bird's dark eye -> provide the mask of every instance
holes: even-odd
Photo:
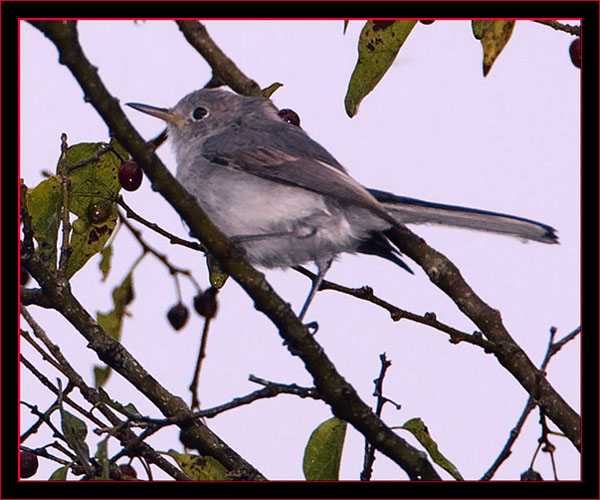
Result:
[[[209,114],[207,109],[203,107],[198,107],[193,110],[192,115],[193,119],[198,121],[202,119],[207,116]]]

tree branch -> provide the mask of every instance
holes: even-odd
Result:
[[[524,424],[528,416],[537,404],[533,397],[529,397],[524,409],[515,426],[511,431],[509,438],[499,455],[492,465],[481,478],[482,482],[490,480],[502,464],[511,454],[511,448],[519,435]],[[551,328],[550,333],[550,338],[545,356],[539,369],[544,373],[551,359],[564,345],[577,336],[582,329],[579,327],[559,341],[555,343],[554,338],[556,330]]]
[[[32,328],[35,334],[52,354],[60,366],[59,370],[69,378],[69,387],[77,387],[82,395],[88,402],[97,407],[102,414],[115,428],[120,429],[114,434],[125,448],[130,448],[148,461],[155,464],[176,480],[190,480],[189,476],[173,465],[146,443],[137,441],[137,436],[104,404],[98,391],[88,386],[85,382],[63,355],[58,346],[50,341],[44,330],[39,326],[25,308],[21,305],[21,312]],[[21,360],[43,384],[58,396],[60,391],[55,387],[25,359],[21,357]],[[65,390],[63,396],[64,400],[98,425],[99,421],[93,415],[89,415],[73,402],[64,396],[69,391]],[[131,446],[134,441],[135,447]]]
[[[388,311],[393,321],[397,321],[405,319],[434,328],[449,335],[451,343],[456,344],[463,342],[469,343],[483,348],[486,353],[493,353],[496,347],[493,343],[483,338],[480,332],[472,334],[465,333],[438,321],[435,313],[426,313],[422,316],[400,308],[391,304],[375,295],[372,288],[368,286],[364,286],[359,288],[349,288],[327,280],[323,280],[318,290],[334,290],[374,304]],[[317,278],[315,274],[300,266],[295,266],[295,270],[308,277],[314,282]]]
[[[554,20],[532,20],[534,22],[545,25],[553,28],[556,30],[562,31],[570,34],[576,36],[581,37],[581,26],[575,26],[564,24]]]
[[[211,67],[213,72],[213,79],[218,79],[220,83],[224,83],[237,93],[248,96],[261,96],[261,89],[259,85],[242,73],[232,60],[228,58],[216,44],[209,35],[205,27],[197,21],[189,21],[183,20],[176,22],[187,41],[198,51]]]
[[[496,345],[493,352],[502,366],[506,368],[538,403],[544,412],[561,430],[569,439],[577,449],[581,451],[581,426],[580,417],[557,392],[506,330],[499,311],[492,308],[481,299],[468,285],[455,265],[440,253],[428,246],[424,240],[407,229],[392,228],[387,234],[401,251],[421,266],[433,283],[450,297],[461,311],[473,321],[488,339]]]
[[[88,346],[96,352],[99,358],[122,375],[158,407],[166,417],[186,415],[193,417],[193,413],[181,398],[171,394],[154,379],[121,344],[109,336],[83,307],[72,294],[69,285],[61,288],[56,278],[35,255],[24,262],[26,267],[38,282],[55,307],[89,342]],[[204,425],[191,419],[184,429],[189,437],[189,444],[220,461],[228,470],[241,472],[245,479],[265,479],[262,475]]]

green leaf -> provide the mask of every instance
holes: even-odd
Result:
[[[183,453],[179,453],[174,450],[169,450],[168,454],[173,457],[183,472],[184,472],[194,480],[199,481],[225,481],[230,480],[227,469],[218,461],[212,457],[208,456],[202,456]]]
[[[275,82],[269,86],[264,89],[261,90],[261,93],[262,97],[269,99],[273,94],[278,89],[284,85],[278,82]]]
[[[109,436],[102,440],[98,444],[97,451],[95,455],[96,461],[101,465],[102,469],[101,476],[97,479],[102,480],[110,480],[110,466],[108,458],[108,442]]]
[[[303,470],[305,478],[312,481],[325,480],[333,481],[339,479],[339,472],[341,457],[347,426],[347,422],[334,417],[320,424],[312,433],[305,449],[303,464]]]
[[[119,342],[121,338],[123,319],[125,313],[127,304],[131,302],[134,294],[132,280],[132,272],[129,272],[122,282],[112,290],[113,305],[113,309],[107,313],[97,312],[96,317],[98,323],[104,330],[109,335]],[[111,371],[110,367],[97,365],[94,368],[95,384],[96,388],[101,387],[107,380],[110,375]]]
[[[142,416],[137,409],[133,403],[129,403],[124,406],[120,403],[110,398],[110,397],[106,391],[100,387],[98,391],[100,396],[101,401],[117,411],[118,411],[127,417],[133,419],[138,419],[142,417]]]
[[[66,152],[66,163],[71,170],[68,175],[70,180],[69,195],[69,210],[76,215],[86,224],[79,223],[79,230],[72,232],[70,243],[72,250],[67,270],[68,277],[73,276],[92,256],[101,251],[114,230],[116,226],[118,213],[115,204],[110,205],[108,218],[100,223],[95,223],[88,218],[88,211],[91,205],[102,203],[110,203],[121,187],[118,178],[118,172],[121,162],[121,158],[128,159],[128,155],[116,141],[111,141],[110,146],[119,153],[111,152],[101,153],[107,149],[102,143],[82,143],[69,147]]]
[[[71,252],[67,269],[67,277],[71,277],[94,255],[101,250],[116,227],[117,211],[111,201],[121,188],[117,174],[122,159],[128,159],[129,155],[114,139],[107,150],[102,143],[82,143],[69,147],[65,154],[65,163],[58,162],[57,175],[48,178],[26,193],[26,207],[32,219],[33,235],[38,244],[36,253],[51,271],[56,270],[57,254],[57,245],[61,220],[60,214],[63,206],[62,177],[58,173],[64,166],[69,169],[68,178],[69,211],[77,216],[70,239]],[[101,223],[94,223],[87,218],[89,206],[101,202],[111,204],[108,218]]]
[[[413,418],[404,423],[404,425],[400,427],[412,433],[415,437],[427,451],[434,462],[443,468],[453,477],[457,480],[463,480],[463,478],[458,470],[439,450],[436,442],[432,438],[422,419],[418,418]]]
[[[221,289],[224,285],[229,276],[225,271],[223,271],[218,262],[211,254],[207,252],[206,255],[206,261],[209,272],[209,279],[211,286],[217,289]]]
[[[63,409],[61,404],[62,430],[66,441],[70,448],[75,451],[79,459],[87,461],[89,458],[89,449],[85,441],[88,431],[85,422],[69,412]]]
[[[107,313],[97,312],[97,321],[108,334],[117,341],[120,341],[121,336],[122,322],[126,307],[131,301],[133,294],[132,272],[129,272],[122,282],[112,290],[113,305],[113,309]]]
[[[350,81],[345,99],[345,106],[347,114],[352,117],[357,113],[359,105],[365,96],[372,91],[392,64],[404,42],[417,22],[416,20],[399,20],[395,21],[367,21],[361,32],[358,45],[358,60]]]
[[[113,248],[112,244],[109,244],[100,252],[101,256],[101,260],[99,264],[99,268],[102,274],[102,280],[100,281],[105,281],[108,275],[110,270],[113,252]]]
[[[94,380],[95,388],[97,389],[102,387],[107,381],[112,371],[110,367],[108,366],[95,365],[93,368]]]
[[[49,478],[49,481],[65,481],[67,478],[67,476],[69,468],[68,466],[63,466],[54,471]]]
[[[483,73],[485,77],[488,74],[494,62],[510,38],[515,24],[515,20],[472,20],[472,30],[475,38],[481,41],[483,50]]]
[[[31,216],[33,235],[38,244],[36,254],[46,265],[52,271],[56,270],[57,260],[57,250],[58,232],[60,224],[60,213],[62,205],[62,195],[60,181],[56,175],[43,181],[34,188],[27,190],[26,197],[26,204],[29,215]]]

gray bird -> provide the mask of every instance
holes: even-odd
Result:
[[[412,273],[394,244],[391,229],[408,224],[438,224],[492,232],[545,243],[558,243],[555,230],[550,226],[524,218],[492,212],[422,201],[364,187],[351,177],[335,158],[298,126],[283,119],[272,102],[267,99],[241,96],[224,90],[202,89],[188,94],[170,110],[131,102],[128,106],[164,120],[176,155],[178,181],[190,192],[217,227],[242,249],[251,264],[267,268],[287,268],[314,261],[318,269],[318,277],[299,315],[302,319],[324,276],[335,257],[344,252],[372,254],[389,260]]]

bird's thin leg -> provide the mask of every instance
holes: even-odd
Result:
[[[304,304],[298,317],[302,321],[307,311],[309,306],[317,293],[326,273],[331,266],[333,260],[329,260],[324,264],[317,264],[318,270],[318,274],[316,278],[312,284],[311,290]]]

